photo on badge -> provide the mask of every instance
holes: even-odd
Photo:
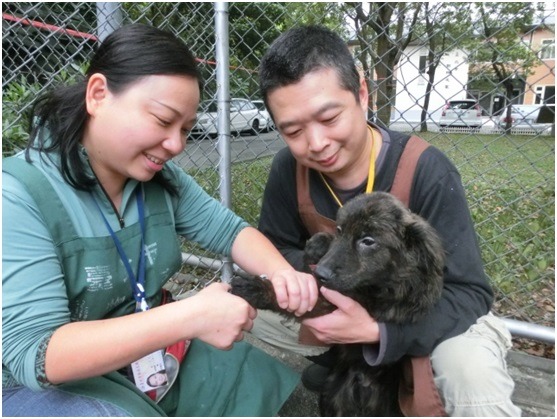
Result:
[[[135,384],[141,391],[146,392],[164,386],[168,383],[168,378],[166,372],[163,355],[163,351],[156,351],[146,356],[131,364]]]

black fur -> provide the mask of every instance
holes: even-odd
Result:
[[[314,275],[320,284],[350,297],[360,303],[376,321],[402,324],[416,321],[430,309],[440,297],[443,283],[444,251],[435,230],[422,218],[412,213],[391,194],[380,192],[355,197],[339,210],[337,217],[337,234],[317,233],[306,243],[305,262],[309,265],[315,265]],[[339,345],[338,359],[329,376],[320,398],[320,408],[322,416],[396,416],[401,414],[398,404],[398,389],[401,372],[400,363],[371,367],[363,359],[361,345],[357,344]],[[232,293],[241,296],[257,309],[269,309],[289,316],[293,315],[278,307],[273,288],[270,281],[236,277],[232,281]],[[321,297],[314,309],[299,318],[316,317],[330,312],[336,308]]]

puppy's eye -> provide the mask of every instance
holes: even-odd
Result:
[[[342,228],[339,226],[337,226],[336,229],[337,234],[343,233],[342,232]]]
[[[376,242],[374,238],[370,236],[366,236],[358,240],[358,246],[359,246],[363,248],[372,248],[376,246]]]

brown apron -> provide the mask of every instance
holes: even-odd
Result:
[[[447,416],[439,394],[434,382],[433,373],[429,356],[422,357],[403,357],[403,376],[399,388],[399,402],[401,410],[405,416]],[[411,188],[417,163],[422,153],[429,145],[425,140],[415,136],[411,136],[400,158],[390,192],[395,196],[407,207],[409,206]],[[296,170],[297,196],[300,216],[311,237],[318,232],[326,232],[333,233],[337,230],[335,221],[318,213],[310,197],[308,168],[297,163]],[[315,337],[307,327],[302,324],[299,333],[299,343],[314,346],[326,346]]]

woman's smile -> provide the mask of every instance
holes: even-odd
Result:
[[[144,157],[145,156],[148,163],[148,165],[152,170],[157,171],[161,171],[166,161],[158,158],[150,154],[146,153],[144,153]]]

